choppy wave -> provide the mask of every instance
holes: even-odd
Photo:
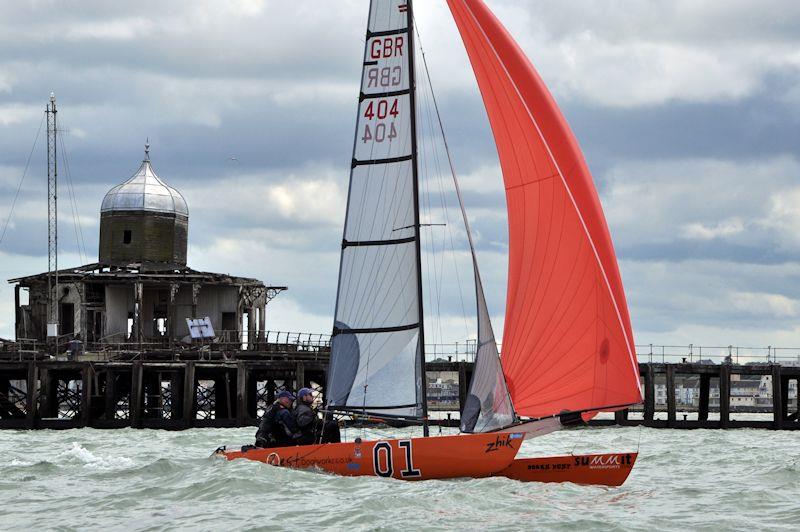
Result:
[[[797,433],[750,430],[713,431],[707,430],[686,431],[615,427],[564,431],[526,442],[520,454],[529,456],[607,451],[632,451],[641,446],[639,459],[628,482],[621,488],[586,487],[568,484],[526,484],[501,478],[411,483],[379,478],[344,478],[308,471],[287,470],[247,461],[227,462],[208,456],[219,444],[250,442],[252,429],[199,429],[181,432],[140,430],[0,431],[0,495],[8,502],[0,508],[0,530],[53,529],[79,530],[256,529],[406,530],[420,528],[432,530],[525,530],[538,529],[647,530],[794,530],[800,520],[800,456]],[[408,436],[410,431],[349,430],[347,437]]]

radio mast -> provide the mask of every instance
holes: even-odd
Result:
[[[57,114],[55,93],[50,92],[50,101],[46,108],[47,124],[47,165],[48,187],[48,311],[47,337],[56,337],[57,343],[59,318],[58,297],[58,240],[57,187],[58,183],[57,174]]]

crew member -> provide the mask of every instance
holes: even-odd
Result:
[[[301,445],[314,444],[317,440],[317,433],[319,422],[319,418],[316,411],[313,406],[314,399],[312,389],[303,387],[297,393],[297,399],[294,411],[295,420],[300,430],[301,436],[298,442]]]
[[[303,435],[300,444],[325,443],[339,443],[341,439],[339,427],[337,422],[329,419],[321,419],[314,405],[313,391],[309,388],[301,388],[297,394],[297,405],[295,409],[295,417],[299,427]]]
[[[290,391],[282,391],[277,396],[275,402],[265,411],[256,434],[256,447],[277,447],[297,445],[302,435],[291,410],[295,397]]]

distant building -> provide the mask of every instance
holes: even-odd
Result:
[[[761,381],[758,379],[732,379],[730,385],[730,407],[753,407],[758,406],[758,401],[760,390],[760,385]]]
[[[449,410],[453,409],[458,410],[459,406],[459,393],[458,372],[443,371],[441,372],[429,372],[427,382],[427,396],[428,404],[433,408],[439,410]]]
[[[676,379],[676,405],[683,406],[699,406],[699,376],[695,375],[691,375],[681,379]]]
[[[89,344],[131,342],[169,345],[189,335],[186,318],[209,316],[216,333],[230,341],[245,340],[252,346],[260,340],[265,330],[265,306],[283,287],[268,287],[260,280],[193,270],[187,266],[189,215],[187,203],[179,191],[165,183],[152,169],[147,146],[145,157],[136,173],[125,182],[112,188],[102,201],[98,262],[58,271],[58,285],[48,294],[48,273],[9,280],[15,284],[16,339],[47,340],[48,306],[53,299],[57,302],[59,333],[63,340],[78,334]],[[27,303],[22,304],[21,291],[28,291]],[[246,329],[248,338],[241,338]]]

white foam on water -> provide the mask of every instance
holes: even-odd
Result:
[[[127,457],[121,456],[105,456],[97,455],[87,449],[77,442],[72,442],[72,447],[59,454],[58,458],[64,460],[82,463],[86,467],[92,469],[104,470],[125,469],[133,466],[133,461]]]

